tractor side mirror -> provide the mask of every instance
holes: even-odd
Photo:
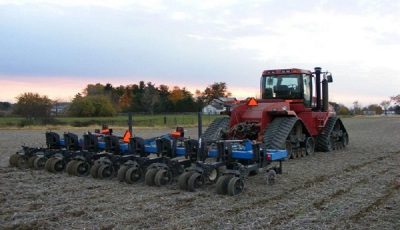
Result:
[[[328,83],[334,82],[333,81],[333,79],[331,74],[329,73],[326,77]]]

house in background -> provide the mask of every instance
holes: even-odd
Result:
[[[203,114],[208,114],[212,115],[219,114],[227,109],[227,107],[229,107],[232,105],[237,103],[238,102],[236,98],[220,97],[221,98],[214,99],[206,106],[202,109]]]
[[[64,115],[66,112],[71,103],[67,102],[61,102],[59,103],[55,103],[51,109],[51,115],[55,116]]]

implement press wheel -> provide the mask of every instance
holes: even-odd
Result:
[[[18,160],[20,156],[19,154],[15,153],[16,154],[12,154],[9,159],[9,162],[10,166],[15,167],[17,167],[18,163]]]
[[[85,161],[79,160],[80,161],[75,161],[75,162],[72,167],[73,176],[74,175],[79,176],[87,176],[89,173],[90,169],[90,165],[89,163]]]
[[[32,156],[28,158],[28,162],[29,168],[32,168],[33,170],[34,166],[34,162],[36,158],[39,158],[37,157],[39,156],[35,155],[33,156]]]
[[[58,173],[56,172],[61,172],[63,171],[65,167],[65,163],[63,159],[58,158],[54,158],[51,163],[50,168],[51,168],[51,172]]]
[[[125,180],[126,173],[129,168],[128,166],[124,165],[122,165],[119,169],[117,173],[117,178],[119,182],[124,182]]]
[[[98,175],[98,171],[101,165],[99,162],[95,162],[92,166],[90,170],[90,174],[93,178],[97,178],[99,177]]]
[[[66,166],[66,171],[68,174],[69,175],[75,175],[73,170],[74,166],[77,162],[76,160],[72,160],[68,162]]]
[[[108,164],[105,164],[101,165],[98,169],[98,177],[101,179],[108,179],[112,178],[114,171],[112,165]]]

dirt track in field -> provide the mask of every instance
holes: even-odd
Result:
[[[279,176],[276,184],[272,186],[266,185],[264,175],[260,174],[246,180],[245,190],[241,195],[233,197],[216,195],[214,186],[209,186],[194,193],[177,190],[174,184],[164,188],[147,187],[143,183],[128,185],[115,180],[104,181],[87,178],[72,177],[65,174],[51,174],[45,171],[22,170],[8,167],[8,158],[23,144],[35,146],[44,144],[44,131],[36,131],[0,130],[0,229],[63,228],[115,229],[134,228],[176,229],[187,228],[203,228],[218,229],[222,228],[315,229],[400,229],[400,118],[352,118],[343,120],[350,136],[350,144],[346,149],[329,153],[318,153],[301,159],[291,160],[284,163],[284,174]],[[147,137],[153,134],[151,130],[137,130],[137,135]],[[189,129],[188,134],[195,138],[196,129]],[[166,130],[157,130],[158,135]]]

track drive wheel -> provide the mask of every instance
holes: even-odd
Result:
[[[288,159],[294,159],[298,156],[297,155],[294,150],[292,146],[292,143],[290,141],[286,141],[286,145],[285,145],[288,155]]]
[[[154,181],[155,185],[158,186],[164,186],[172,182],[172,173],[169,171],[165,169],[161,169],[159,170],[158,170],[155,176]]]
[[[228,193],[228,184],[230,180],[230,179],[234,177],[233,175],[224,175],[220,177],[219,177],[216,183],[216,188],[217,194],[219,194],[224,195]]]
[[[127,170],[126,169],[125,179],[127,183],[132,184],[138,181],[142,178],[142,172],[140,168],[136,167],[132,167]]]
[[[119,169],[117,173],[117,178],[119,182],[124,182],[125,180],[126,173],[129,167],[125,165],[122,165]]]
[[[37,157],[39,156],[35,155],[28,158],[28,164],[29,168],[32,168],[33,170],[34,166],[34,162],[36,158],[39,158]]]
[[[89,174],[90,170],[90,166],[88,162],[80,160],[81,161],[76,161],[72,167],[72,171],[74,175],[79,176],[87,176]]]
[[[43,156],[41,156],[37,157],[34,161],[34,169],[39,170],[43,169],[44,168],[46,163],[48,159],[47,158]]]
[[[243,191],[244,187],[244,183],[242,179],[238,177],[232,177],[229,181],[227,189],[228,195],[233,196],[239,194]]]
[[[113,170],[114,172],[112,165],[108,164],[102,164],[98,169],[98,177],[101,179],[108,179],[112,178],[113,174]]]
[[[20,156],[19,154],[15,153],[16,154],[12,154],[9,159],[9,162],[10,166],[15,167],[17,167],[18,163],[18,160]]]
[[[179,189],[183,190],[187,190],[188,188],[188,181],[190,177],[193,173],[196,173],[192,171],[187,171],[189,172],[185,172],[181,174],[178,178],[178,185]]]
[[[200,173],[195,172],[195,173],[192,174],[188,180],[187,187],[188,187],[188,191],[193,192],[197,189],[203,186],[205,182],[204,183],[204,179]]]
[[[145,184],[149,186],[154,186],[155,184],[155,177],[158,170],[154,168],[152,168],[148,170],[147,171],[145,175]]]
[[[72,160],[68,162],[66,166],[66,172],[69,173],[67,174],[72,176],[75,175],[73,170],[74,166],[74,164],[78,163],[77,162],[76,160]]]

